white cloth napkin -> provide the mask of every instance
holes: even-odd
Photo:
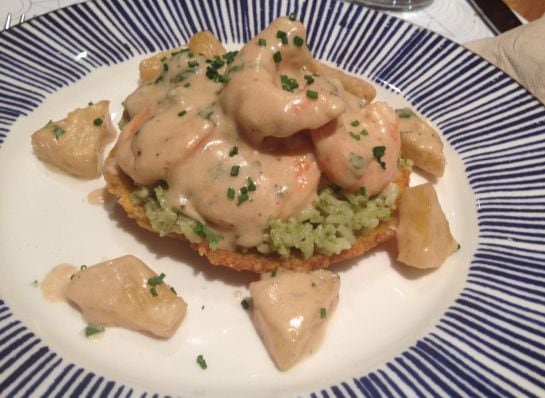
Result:
[[[508,74],[538,98],[545,105],[545,15],[539,19],[504,33],[494,38],[490,38],[473,41],[466,44],[467,48],[481,56]]]

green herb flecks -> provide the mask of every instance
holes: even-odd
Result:
[[[240,170],[240,166],[238,165],[233,165],[231,168],[230,172],[230,176],[234,177],[238,176]]]
[[[211,80],[217,83],[226,83],[231,79],[227,75],[220,73],[219,70],[225,65],[226,61],[222,60],[219,56],[215,56],[215,57],[211,59],[207,59],[206,61],[209,65],[206,70],[206,76]]]
[[[305,79],[308,85],[309,85],[313,84],[315,80],[313,75],[304,75],[304,79]]]
[[[244,298],[241,302],[241,305],[244,310],[248,310],[250,307],[250,306],[247,300],[245,299]]]
[[[286,75],[282,75],[280,76],[281,80],[281,84],[283,89],[287,91],[292,92],[300,86],[295,78],[291,78]]]
[[[248,177],[247,180],[247,190],[251,192],[256,191],[257,188],[254,182],[251,177]]]
[[[103,123],[103,119],[99,117],[98,117],[94,119],[93,124],[96,126],[101,126]]]
[[[257,46],[265,47],[267,45],[267,41],[263,38],[259,38],[257,44],[259,45]]]
[[[399,118],[406,119],[410,118],[416,115],[411,110],[404,108],[402,109],[396,109],[396,112]]]
[[[293,40],[294,45],[296,45],[298,47],[302,47],[304,43],[304,39],[299,36],[295,36]]]
[[[278,51],[273,54],[273,59],[275,63],[280,63],[282,60],[282,55],[280,51]]]
[[[325,319],[327,316],[327,309],[325,307],[321,307],[323,308],[320,308],[320,318]]]
[[[187,113],[187,111],[185,110],[181,110],[183,111],[178,112],[177,116],[182,117],[186,115]]]
[[[228,65],[232,63],[238,53],[238,51],[232,51],[228,52],[222,56],[225,61]]]
[[[287,33],[283,31],[279,30],[276,34],[276,37],[281,39],[282,44],[284,45],[288,44],[288,40]]]
[[[163,273],[162,273],[159,275],[148,279],[147,284],[154,287],[164,283],[164,279],[166,275]]]
[[[102,333],[105,331],[104,327],[100,325],[88,325],[84,330],[86,337],[89,337],[97,334]]]
[[[195,221],[195,222],[192,228],[193,232],[203,238],[208,242],[211,249],[215,250],[219,241],[221,240],[221,236],[217,233],[211,229],[204,225],[199,221]]]
[[[306,96],[311,99],[318,99],[318,92],[311,90],[307,90],[306,92]]]
[[[199,356],[198,354],[196,361],[197,363],[203,370],[207,368],[207,364],[205,359],[204,358],[202,354],[200,354]]]
[[[54,135],[56,140],[58,140],[64,135],[65,131],[59,126],[54,123],[50,120],[47,124],[46,127],[50,128],[52,131]]]
[[[153,297],[157,297],[158,295],[158,293],[155,287],[153,287],[150,289],[150,293]]]
[[[351,131],[350,130],[349,134],[352,138],[358,141],[361,139],[360,135],[358,134],[356,134]]]
[[[230,157],[232,157],[238,154],[238,148],[237,146],[233,146],[230,151],[229,154]]]
[[[236,194],[235,188],[234,190],[232,187],[229,187],[227,190],[227,197],[230,199],[234,199]]]
[[[386,165],[382,158],[385,154],[386,147],[384,146],[375,146],[373,149],[373,156],[384,170],[386,167]]]

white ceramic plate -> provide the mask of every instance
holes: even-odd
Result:
[[[51,13],[0,34],[0,182],[0,396],[124,396],[149,394],[184,396],[394,396],[543,395],[545,391],[545,345],[544,194],[545,110],[536,100],[497,69],[453,43],[430,32],[360,6],[338,1],[132,1],[91,1]],[[86,182],[56,173],[38,161],[32,153],[29,135],[49,120],[62,118],[72,109],[100,99],[110,99],[114,121],[120,120],[123,98],[136,87],[138,61],[147,54],[184,43],[192,32],[209,28],[230,48],[237,48],[276,17],[293,13],[307,26],[311,48],[317,57],[357,74],[367,75],[379,85],[379,96],[397,107],[411,104],[443,131],[448,164],[445,176],[435,184],[441,202],[461,247],[437,272],[415,272],[396,265],[390,251],[382,249],[336,268],[342,279],[341,298],[320,350],[286,373],[276,371],[240,302],[255,276],[212,267],[180,243],[159,238],[134,226],[114,204],[92,205],[86,195],[105,185],[102,180]],[[132,253],[166,276],[189,304],[188,315],[174,338],[164,341],[112,327],[96,342],[82,337],[85,324],[79,312],[71,306],[46,302],[33,284],[59,263],[90,264]],[[194,361],[201,353],[209,366],[204,371]],[[425,181],[417,175],[412,184]]]

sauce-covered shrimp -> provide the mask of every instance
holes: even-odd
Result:
[[[358,111],[347,112],[337,119],[318,129],[311,131],[311,136],[316,148],[316,154],[321,168],[334,183],[347,190],[356,191],[365,186],[367,194],[371,196],[379,193],[394,179],[397,173],[400,150],[400,141],[398,125],[399,121],[395,111],[385,103],[377,102],[369,105]]]
[[[265,137],[288,137],[302,130],[318,128],[337,117],[345,111],[344,101],[339,97],[340,83],[326,77],[314,74],[308,69],[313,63],[312,56],[306,45],[306,33],[302,24],[285,17],[273,21],[270,26],[245,45],[229,69],[230,81],[220,96],[222,106],[227,115],[232,116],[239,128],[253,144],[259,145]]]

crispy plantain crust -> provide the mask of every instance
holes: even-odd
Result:
[[[329,256],[321,254],[316,254],[306,260],[295,256],[286,259],[273,255],[263,255],[254,250],[245,252],[222,250],[218,249],[212,250],[206,241],[197,244],[189,242],[183,235],[172,233],[166,236],[188,242],[186,244],[201,255],[206,257],[211,264],[228,267],[240,271],[245,270],[260,273],[273,271],[278,268],[282,268],[300,271],[308,271],[326,268],[333,264],[358,257],[382,243],[395,237],[397,225],[397,211],[387,220],[382,222],[370,233],[359,236],[355,244],[350,248],[345,250],[340,253]],[[117,165],[115,161],[115,147],[109,155],[105,165],[103,174],[108,186],[109,192],[117,197],[117,202],[123,207],[129,218],[134,219],[139,226],[155,233],[146,214],[143,206],[135,205],[130,198],[131,192],[136,188],[131,178],[124,173]],[[400,195],[408,187],[410,174],[406,169],[400,167],[396,181],[400,188]]]

